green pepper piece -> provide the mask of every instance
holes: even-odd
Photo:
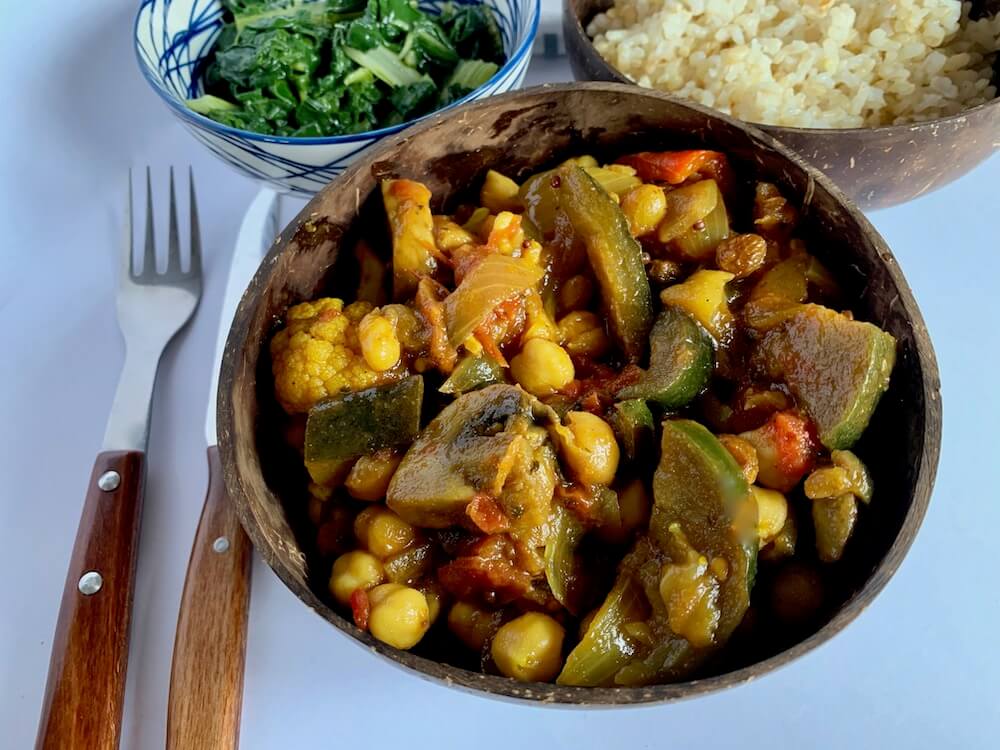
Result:
[[[654,419],[644,399],[638,398],[618,402],[614,404],[608,413],[608,418],[624,455],[627,460],[633,463],[652,454],[655,431]]]
[[[485,354],[478,356],[467,356],[460,361],[452,373],[439,389],[441,393],[458,395],[484,387],[491,384],[505,382],[506,378],[503,367],[491,357]]]
[[[309,410],[306,426],[304,449],[306,463],[330,462],[356,458],[384,448],[397,447],[411,443],[419,432],[424,380],[419,375],[409,377],[397,383],[344,393],[318,403]]]
[[[581,521],[570,511],[556,504],[550,517],[550,536],[545,545],[544,556],[546,579],[554,597],[573,614],[578,613],[580,604],[579,577],[579,562],[576,556],[576,551],[583,536],[585,529]]]
[[[617,400],[642,399],[652,401],[667,409],[679,408],[686,405],[702,391],[711,375],[713,363],[713,342],[711,336],[690,316],[677,308],[666,308],[659,315],[650,333],[650,365],[638,382],[622,389],[616,395]]]
[[[639,650],[639,645],[625,633],[625,624],[644,621],[648,616],[648,606],[642,589],[629,573],[620,573],[614,585],[596,614],[579,644],[571,651],[556,682],[561,685],[584,686],[613,686],[616,674],[634,658]]]
[[[559,169],[557,194],[560,208],[566,213],[576,235],[582,238],[592,267],[601,290],[603,303],[607,311],[611,331],[629,360],[635,362],[641,359],[653,320],[651,293],[643,263],[641,247],[630,233],[627,221],[618,204],[580,167],[568,166]]]

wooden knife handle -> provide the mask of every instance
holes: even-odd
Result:
[[[208,448],[209,487],[192,549],[179,612],[173,655],[168,705],[166,746],[168,750],[190,750],[195,747],[215,750],[235,750],[238,744],[242,700],[250,589],[251,545],[240,524],[225,489],[217,446]]]
[[[128,654],[131,608],[133,597],[142,502],[144,455],[140,452],[101,452],[95,462],[72,554],[57,621],[36,747],[42,750],[115,750],[119,744]]]

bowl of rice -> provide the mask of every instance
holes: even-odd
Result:
[[[900,204],[959,178],[1000,148],[1000,100],[997,96],[1000,7],[998,0],[895,0],[886,3],[867,0],[564,0],[564,31],[571,64],[577,80],[605,80],[637,84],[705,105],[757,125],[783,141],[827,174],[865,210]]]

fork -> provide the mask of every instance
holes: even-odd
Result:
[[[103,446],[94,463],[68,571],[55,632],[36,748],[47,750],[115,750],[120,739],[133,593],[136,567],[152,395],[161,354],[172,338],[190,320],[201,295],[201,252],[193,175],[189,169],[190,217],[190,260],[188,270],[182,269],[173,168],[170,172],[169,232],[166,270],[157,271],[150,170],[147,166],[145,236],[141,269],[137,270],[133,242],[133,188],[130,170],[126,231],[117,298],[118,322],[126,344],[126,358],[108,421]]]

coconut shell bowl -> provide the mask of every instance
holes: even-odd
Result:
[[[243,524],[261,556],[302,603],[373,655],[436,682],[489,696],[551,704],[606,706],[665,702],[704,694],[755,679],[805,654],[836,635],[873,601],[899,566],[916,536],[930,499],[941,440],[941,410],[938,373],[931,343],[916,303],[894,257],[875,229],[829,178],[772,137],[744,123],[665,95],[614,82],[543,86],[475,102],[431,118],[371,150],[315,196],[275,242],[241,301],[227,342],[219,385],[218,416],[221,455],[227,487]],[[436,214],[477,191],[487,170],[494,167],[517,180],[579,154],[610,158],[629,151],[706,148],[725,152],[741,179],[773,181],[801,210],[799,231],[809,248],[837,278],[858,317],[882,327],[898,340],[897,361],[889,387],[856,451],[867,464],[879,490],[827,590],[828,607],[807,627],[780,639],[766,639],[706,668],[695,680],[645,687],[592,688],[521,682],[473,670],[443,642],[422,642],[409,652],[380,643],[345,617],[326,591],[330,565],[319,563],[303,506],[304,479],[300,456],[287,446],[279,429],[280,409],[274,399],[268,341],[289,306],[337,290],[357,237],[385,230],[379,180],[395,176],[419,180],[431,189]]]

